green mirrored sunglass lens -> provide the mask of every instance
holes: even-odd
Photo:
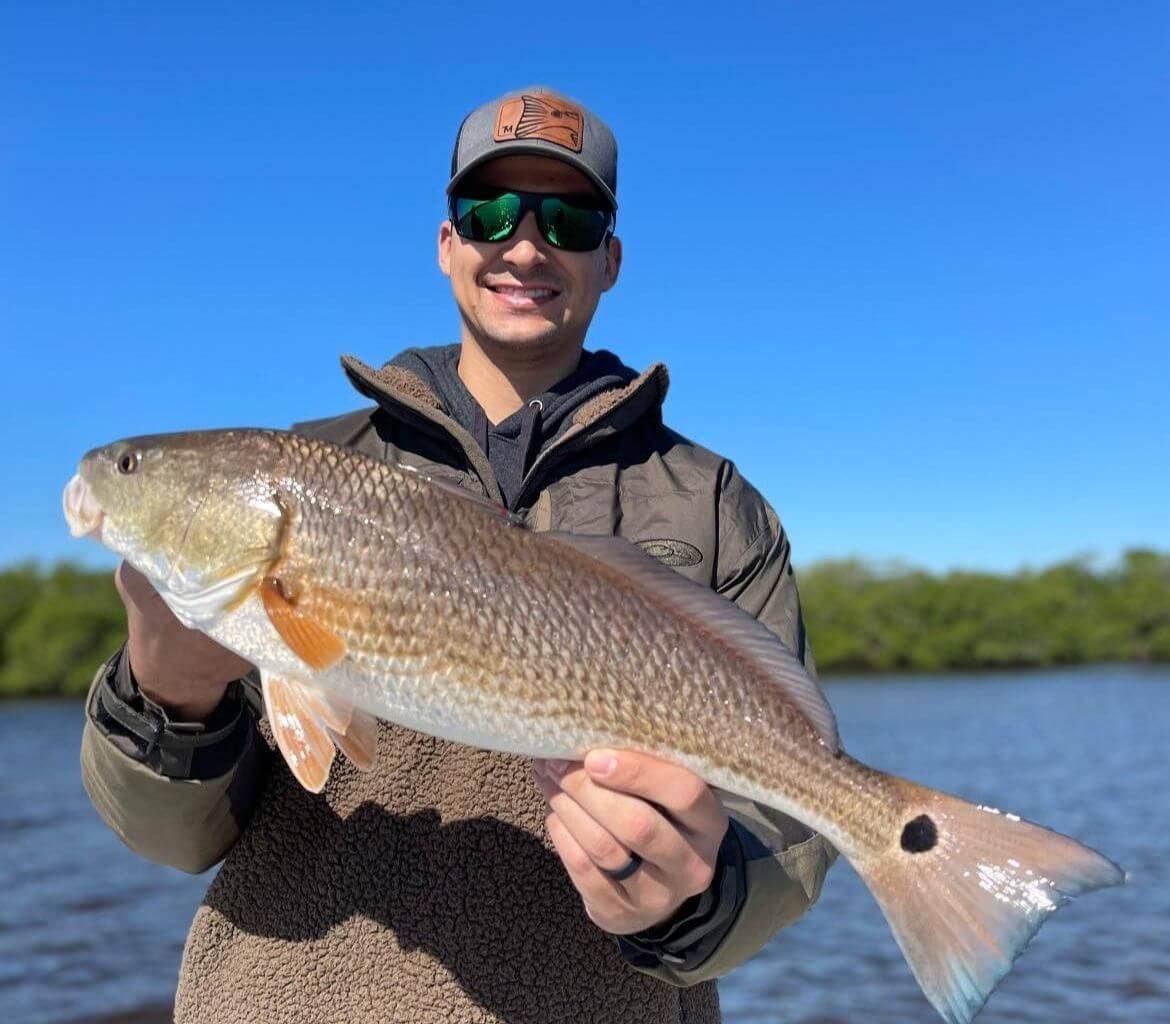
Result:
[[[607,223],[607,216],[599,210],[579,207],[555,197],[541,201],[541,220],[545,229],[545,236],[552,245],[571,250],[590,250],[596,248],[602,240]]]
[[[456,216],[458,232],[464,237],[479,241],[496,241],[506,239],[514,230],[517,222],[520,204],[518,196],[505,194],[490,200],[471,199],[459,197],[456,201]]]

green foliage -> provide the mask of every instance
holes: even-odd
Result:
[[[1098,573],[1080,562],[1063,563],[1044,570],[1008,576],[961,572],[940,576],[904,569],[881,571],[856,560],[819,563],[798,574],[807,629],[821,671],[936,670],[1046,666],[1107,661],[1170,661],[1170,556],[1149,550],[1132,550],[1112,569]]]
[[[821,671],[934,671],[983,668],[1041,666],[1110,661],[1170,661],[1170,555],[1148,550],[1132,550],[1115,567],[1102,572],[1075,561],[1012,576],[957,571],[941,577],[905,567],[876,567],[857,560],[823,562],[800,572],[799,581],[807,626]],[[110,574],[61,565],[47,572],[27,563],[0,572],[0,697],[83,694],[102,661],[124,640],[125,617]]]
[[[89,572],[65,564],[43,574],[31,566],[20,566],[0,573],[0,697],[32,695],[71,695],[84,694],[102,660],[115,650],[125,637],[125,614],[110,573]]]

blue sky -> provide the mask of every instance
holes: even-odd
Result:
[[[59,494],[84,450],[126,434],[227,425],[281,425],[362,405],[336,366],[342,351],[380,362],[406,346],[457,340],[457,316],[433,252],[453,134],[465,111],[506,90],[542,81],[586,102],[610,123],[619,139],[623,277],[594,320],[589,346],[615,350],[637,368],[663,358],[673,373],[667,420],[690,437],[733,457],[781,513],[799,564],[839,556],[1006,570],[1089,554],[1107,562],[1131,544],[1170,548],[1170,337],[1170,151],[1167,54],[1170,8],[1161,3],[632,4],[490,10],[488,5],[7,3],[0,13],[0,416],[8,467],[0,562],[71,557],[106,565],[98,548],[68,539]]]

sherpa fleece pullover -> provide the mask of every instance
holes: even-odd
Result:
[[[82,751],[83,780],[96,807],[124,840],[142,855],[194,871],[227,857],[194,920],[184,956],[176,1007],[177,1022],[517,1022],[590,1021],[706,1024],[720,1019],[713,979],[757,952],[775,931],[799,917],[816,898],[834,852],[821,838],[781,814],[746,803],[733,808],[745,854],[746,900],[720,945],[694,970],[681,970],[666,960],[630,966],[613,939],[591,924],[543,830],[544,804],[531,779],[529,760],[461,746],[382,723],[377,766],[364,775],[342,760],[319,797],[302,790],[272,751],[267,727],[243,729],[239,766],[209,780],[169,778],[138,758],[92,713],[109,674],[104,670],[95,681]],[[787,538],[772,510],[728,462],[662,427],[660,408],[666,389],[665,368],[658,366],[586,401],[528,469],[512,503],[533,528],[619,535],[745,608],[812,665],[791,570]],[[377,405],[299,429],[501,500],[501,489],[482,450],[419,376],[392,365],[377,371],[349,357],[342,361],[353,384]],[[249,785],[238,785],[238,771],[252,764]]]

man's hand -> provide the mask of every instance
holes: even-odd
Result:
[[[251,664],[213,641],[203,633],[183,626],[144,576],[125,562],[121,562],[115,574],[116,588],[126,608],[128,628],[127,653],[132,671],[142,693],[182,720],[201,721],[207,718],[223,698],[228,685],[252,670]]]
[[[592,920],[605,931],[618,935],[638,932],[667,920],[686,899],[707,889],[713,878],[717,854],[728,825],[727,813],[713,791],[694,772],[650,755],[629,751],[594,750],[582,762],[534,761],[534,776],[551,810],[546,822],[551,839]],[[621,881],[613,881],[603,870],[619,871],[630,863],[632,853],[643,859],[638,869]]]

